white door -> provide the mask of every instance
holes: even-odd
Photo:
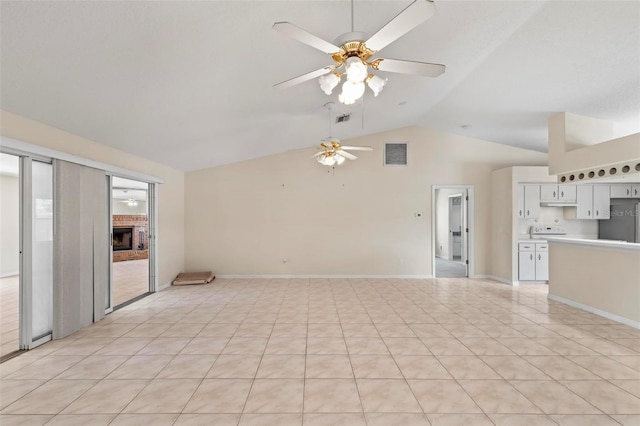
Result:
[[[525,219],[531,219],[538,218],[540,214],[540,185],[525,185]]]
[[[595,215],[593,208],[593,185],[580,185],[577,187],[576,198],[576,219],[593,219]]]

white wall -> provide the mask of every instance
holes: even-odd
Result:
[[[147,215],[147,201],[137,201],[137,206],[129,206],[126,200],[113,199],[113,206],[112,210],[114,215]]]
[[[15,275],[19,273],[19,181],[18,176],[0,175],[0,277]]]
[[[2,123],[0,134],[5,137],[41,146],[134,171],[162,178],[166,183],[158,185],[158,260],[159,270],[158,285],[169,284],[177,274],[184,270],[184,173],[180,171],[72,134],[32,120],[4,111],[0,111],[0,119]]]
[[[489,274],[491,270],[491,170],[515,164],[546,165],[546,154],[416,127],[409,127],[350,140],[348,145],[366,145],[374,147],[375,151],[358,153],[359,159],[332,170],[318,164],[309,157],[316,151],[310,148],[224,166],[186,173],[185,181],[186,242],[185,261],[188,270],[213,270],[220,275],[272,274],[277,275],[346,275],[431,276],[431,203],[432,185],[473,185],[475,189],[476,274]],[[409,167],[386,167],[382,165],[383,145],[385,141],[392,142],[405,141],[409,143]],[[415,217],[416,212],[422,212],[420,219]]]

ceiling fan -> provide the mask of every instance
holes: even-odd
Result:
[[[318,148],[320,151],[312,156],[312,158],[316,158],[319,163],[324,165],[331,166],[341,165],[346,159],[355,160],[359,157],[347,151],[372,151],[373,147],[363,146],[343,146],[339,139],[330,136],[323,140]],[[333,102],[328,102],[325,106],[329,112],[329,132],[331,135],[331,111],[333,106]]]
[[[326,41],[289,22],[275,22],[273,29],[330,55],[335,64],[326,66],[316,70],[274,85],[278,88],[288,88],[318,77],[321,88],[328,96],[340,82],[343,76],[347,75],[339,98],[340,102],[350,106],[363,96],[366,83],[376,97],[381,91],[388,80],[369,73],[369,69],[406,74],[436,77],[445,72],[445,65],[421,62],[380,58],[370,60],[376,53],[433,16],[436,10],[431,0],[416,0],[369,38],[365,33],[353,31],[353,0],[351,0],[351,31],[338,37],[335,44]]]

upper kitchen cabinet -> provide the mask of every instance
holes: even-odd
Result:
[[[540,214],[540,189],[541,185],[533,184],[518,184],[518,218],[529,219],[538,218]]]
[[[575,203],[576,201],[577,192],[576,185],[565,185],[543,184],[540,187],[540,201],[544,203],[552,203],[556,202],[571,203]]]
[[[610,219],[610,200],[609,185],[577,185],[576,198],[576,207],[565,207],[564,216],[567,219]]]
[[[640,184],[610,184],[610,198],[640,198]]]

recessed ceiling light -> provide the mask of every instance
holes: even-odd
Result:
[[[462,125],[460,127],[465,130],[467,130],[471,128],[473,126],[466,124]]]

